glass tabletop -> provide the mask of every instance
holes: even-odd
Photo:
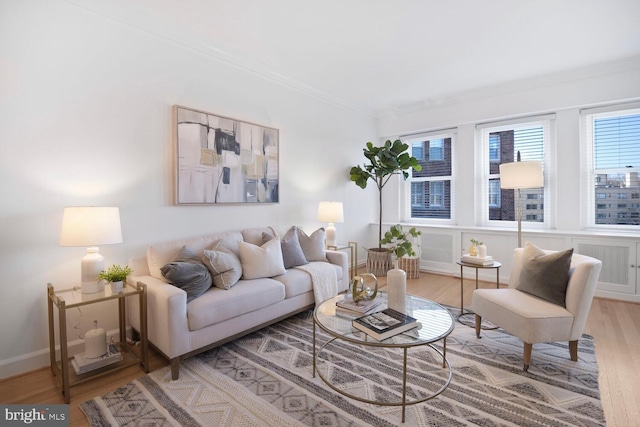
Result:
[[[121,292],[112,292],[111,287],[108,283],[102,291],[94,293],[82,293],[79,287],[69,288],[71,289],[54,290],[55,297],[65,301],[66,308],[71,308],[107,300],[127,297],[131,295],[140,294],[140,290],[133,286],[125,283]]]
[[[447,336],[454,330],[454,319],[446,308],[436,302],[414,295],[406,295],[406,314],[417,319],[421,326],[381,341],[376,340],[370,336],[352,326],[352,320],[359,316],[340,313],[336,313],[336,302],[346,296],[342,294],[322,302],[314,311],[314,321],[322,330],[337,338],[361,344],[395,347],[408,347],[427,344],[440,340]],[[384,299],[378,311],[384,310],[387,306],[387,292],[378,292],[378,297]]]

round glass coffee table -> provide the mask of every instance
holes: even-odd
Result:
[[[452,376],[452,369],[446,357],[446,337],[454,330],[454,319],[446,308],[430,300],[412,295],[406,295],[406,314],[417,319],[421,326],[383,340],[379,341],[352,326],[352,320],[358,316],[345,315],[340,313],[336,314],[336,302],[345,296],[339,295],[320,303],[314,311],[313,348],[313,377],[317,374],[330,388],[347,397],[366,403],[384,406],[402,406],[402,422],[405,422],[405,412],[406,406],[424,402],[441,394],[449,386]],[[335,340],[339,340],[363,346],[384,347],[401,349],[403,353],[403,365],[402,396],[399,401],[380,401],[372,400],[355,395],[331,383],[317,368],[318,358],[322,351]],[[432,394],[407,401],[407,352],[410,347],[427,346],[442,356],[442,368],[448,368],[448,374],[442,386]],[[329,335],[330,339],[316,350],[316,326]],[[383,298],[383,303],[379,306],[378,311],[387,308],[387,293],[379,292],[378,298]],[[442,351],[432,344],[441,340],[443,342]]]

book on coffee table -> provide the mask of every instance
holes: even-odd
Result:
[[[355,302],[351,296],[347,296],[342,299],[336,302],[336,311],[339,312],[349,314],[356,314],[361,315],[369,313],[377,309],[383,301],[383,298],[377,297],[371,300],[363,300]]]
[[[419,325],[417,319],[389,308],[354,319],[352,322],[353,327],[364,332],[379,341],[386,339],[414,328]]]

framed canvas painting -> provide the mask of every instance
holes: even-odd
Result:
[[[279,203],[279,130],[263,126],[180,106],[174,106],[176,159],[176,204],[181,205],[200,205],[242,203]]]

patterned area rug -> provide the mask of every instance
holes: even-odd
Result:
[[[312,375],[313,313],[308,311],[185,361],[181,364],[179,381],[171,381],[169,367],[151,373],[112,392],[79,405],[92,426],[120,425],[187,426],[401,426],[401,407],[366,404],[341,396]],[[447,357],[453,368],[453,378],[448,388],[433,400],[406,407],[406,426],[566,426],[604,426],[605,420],[599,397],[597,365],[592,338],[585,335],[579,342],[579,362],[570,362],[567,344],[534,344],[532,363],[528,373],[522,372],[522,342],[499,329],[482,331],[482,339],[477,339],[473,328],[457,323],[447,342]],[[402,353],[381,348],[362,347],[340,342],[323,350],[319,367],[328,379],[353,394],[367,398],[400,400],[402,384]],[[408,397],[423,396],[439,389],[446,379],[449,370],[441,367],[442,359],[433,349],[419,347],[408,350]],[[318,329],[318,340],[324,342],[329,338]]]

